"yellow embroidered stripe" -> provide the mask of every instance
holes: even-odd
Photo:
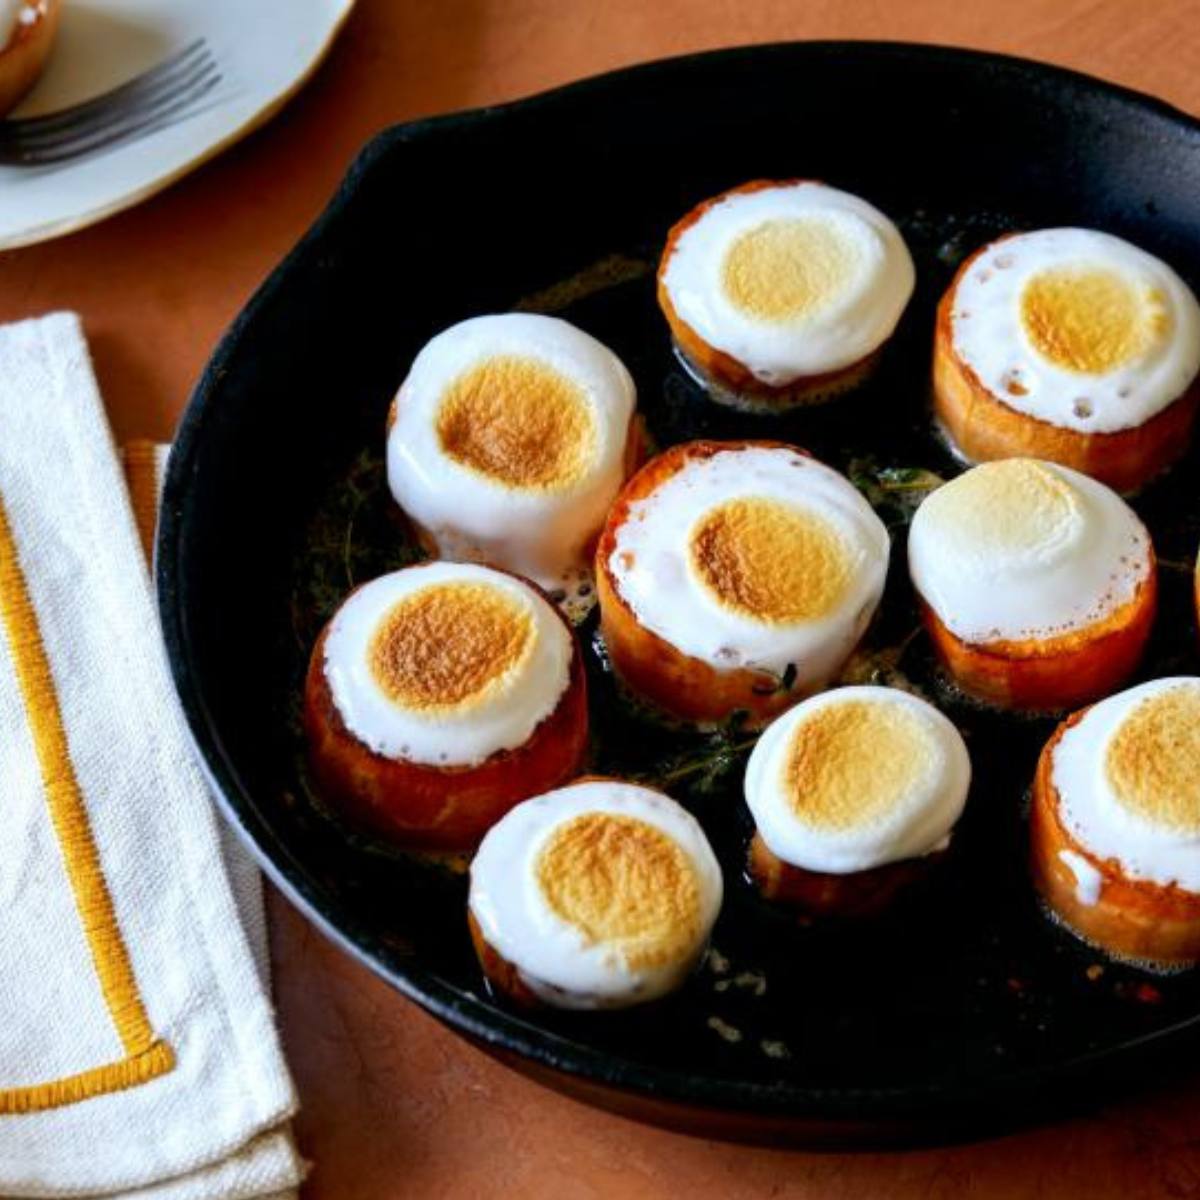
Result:
[[[54,1081],[35,1085],[0,1090],[0,1115],[20,1114],[60,1107],[93,1097],[131,1088],[170,1071],[174,1065],[173,1052],[168,1044],[160,1040],[155,1042],[143,1053]]]
[[[0,1113],[25,1112],[59,1105],[135,1085],[172,1069],[174,1054],[167,1043],[156,1040],[139,993],[126,946],[123,941],[72,762],[50,668],[5,508],[0,502],[0,621],[4,628],[38,760],[48,808],[106,1006],[126,1053],[127,1059],[46,1084],[0,1090]]]

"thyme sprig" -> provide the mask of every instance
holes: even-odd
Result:
[[[704,793],[715,789],[724,783],[727,777],[741,767],[745,755],[751,750],[758,740],[758,733],[746,730],[745,726],[749,713],[739,710],[722,726],[646,773],[643,780],[664,788],[687,781],[691,790]]]
[[[849,478],[890,528],[906,525],[922,501],[946,481],[937,473],[922,467],[879,466],[874,458],[862,457],[851,460],[848,470]]]

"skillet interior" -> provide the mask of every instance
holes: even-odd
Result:
[[[1200,128],[1166,106],[1064,71],[981,54],[904,45],[811,43],[722,52],[638,67],[517,104],[393,128],[367,146],[324,216],[260,290],[221,343],[187,410],[171,460],[158,543],[158,594],[175,680],[218,799],[278,883],[334,938],[455,1028],[556,1083],[651,1119],[740,1136],[827,1142],[934,1139],[1009,1124],[1097,1094],[1101,1085],[1154,1075],[1200,1027],[1200,984],[1185,978],[1153,980],[1113,966],[1089,979],[1096,957],[1048,925],[1032,905],[1022,859],[1022,797],[1050,722],[991,717],[938,692],[968,737],[977,776],[955,863],[934,886],[887,920],[862,930],[803,930],[762,906],[739,878],[746,823],[739,798],[741,735],[700,743],[645,731],[620,712],[594,662],[599,765],[663,779],[706,821],[727,867],[727,901],[710,962],[680,996],[653,1010],[593,1018],[515,1016],[487,998],[465,937],[462,883],[344,834],[313,804],[300,771],[294,710],[305,659],[319,624],[349,587],[409,556],[388,516],[379,455],[385,409],[415,350],[441,327],[469,315],[525,305],[563,314],[611,345],[633,370],[650,430],[662,445],[689,436],[783,436],[856,475],[896,530],[892,578],[865,672],[897,669],[931,692],[940,687],[916,625],[902,559],[913,467],[948,474],[958,469],[930,433],[926,412],[933,305],[958,261],[983,240],[1010,228],[1088,224],[1132,238],[1200,285]],[[699,199],[752,177],[818,177],[866,196],[899,221],[918,261],[919,289],[875,384],[851,403],[778,420],[735,415],[709,405],[672,360],[649,273],[668,225]],[[1145,676],[1198,670],[1188,572],[1200,531],[1193,455],[1137,502],[1165,559],[1163,611]]]

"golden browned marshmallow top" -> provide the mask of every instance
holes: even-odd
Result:
[[[574,381],[539,359],[508,354],[483,360],[453,380],[444,393],[436,415],[437,432],[446,455],[456,461],[507,486],[516,488],[558,490],[576,483],[590,468],[597,441],[596,420],[582,388]]]
[[[1105,761],[1106,774],[1118,802],[1148,821],[1185,834],[1200,834],[1200,690],[1186,686],[1158,692],[1142,700],[1120,724],[1108,745]]]
[[[384,615],[371,639],[369,650],[370,671],[381,688],[396,703],[406,708],[443,711],[466,708],[481,702],[490,689],[529,658],[536,633],[530,609],[509,592],[478,581],[435,584],[403,597]]]
[[[900,704],[879,704],[872,699],[816,708],[796,725],[788,748],[785,769],[787,787],[792,808],[800,821],[817,828],[840,830],[877,823],[924,779],[940,754],[933,727],[912,709]]]
[[[674,960],[696,939],[700,921],[700,887],[695,868],[680,844],[653,825],[630,815],[593,811],[574,818],[555,828],[537,859],[536,879],[550,909],[583,934],[589,943],[604,943],[616,947],[634,970]]]
[[[781,624],[820,619],[836,609],[846,593],[858,561],[841,530],[818,513],[767,497],[739,497],[709,509],[691,531],[690,557],[697,576],[722,603],[758,621]]]

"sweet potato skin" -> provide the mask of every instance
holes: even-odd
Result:
[[[1198,559],[1193,576],[1193,609],[1197,622],[1197,632],[1200,633],[1200,559]]]
[[[756,831],[749,845],[747,870],[765,899],[796,910],[806,916],[816,918],[853,918],[874,916],[886,910],[902,892],[929,874],[945,856],[947,851],[936,851],[921,858],[905,860],[862,871],[843,874],[816,872],[789,864],[774,854]]]
[[[992,395],[954,349],[951,318],[957,284],[976,258],[999,243],[978,250],[963,263],[937,308],[933,360],[933,389],[935,417],[957,450],[973,463],[1023,456],[1053,461],[1087,474],[1123,493],[1134,492],[1170,467],[1185,451],[1190,440],[1200,399],[1200,376],[1181,395],[1141,425],[1112,432],[1085,433],[1055,425],[1015,409]]]
[[[601,614],[600,627],[611,664],[619,678],[634,692],[665,714],[694,724],[721,724],[737,711],[745,711],[750,727],[762,726],[812,692],[800,688],[782,689],[773,675],[743,667],[722,670],[686,654],[655,633],[643,627],[621,595],[610,565],[618,530],[628,517],[631,506],[651,493],[691,461],[707,458],[725,450],[751,447],[780,448],[807,453],[780,441],[750,439],[730,442],[699,441],[677,444],[648,462],[627,483],[613,505],[596,548],[595,575]]]
[[[587,749],[588,726],[587,687],[581,653],[574,637],[569,683],[557,705],[521,747],[498,752],[472,767],[442,767],[388,758],[372,752],[347,729],[333,701],[323,663],[328,627],[322,631],[310,659],[305,686],[303,718],[310,769],[321,796],[351,821],[404,848],[435,851],[469,851],[475,847],[490,827],[518,802],[566,783],[578,773]]]
[[[482,971],[491,986],[499,993],[519,1008],[533,1010],[546,1007],[545,1003],[524,983],[516,966],[501,956],[487,940],[473,914],[468,909],[467,918],[471,940]]]
[[[697,371],[721,388],[745,397],[766,407],[785,407],[821,402],[855,386],[869,374],[878,359],[879,351],[874,351],[853,363],[833,371],[799,377],[782,385],[771,385],[761,380],[736,358],[708,344],[676,311],[664,282],[667,266],[682,235],[715,205],[730,195],[749,194],[769,188],[816,181],[800,179],[760,180],[745,183],[702,202],[687,213],[669,230],[657,274],[657,300],[677,345]]]
[[[1062,721],[1040,754],[1033,785],[1030,824],[1030,867],[1034,886],[1051,911],[1083,940],[1117,958],[1170,969],[1193,964],[1200,959],[1200,895],[1172,885],[1166,886],[1127,877],[1116,860],[1101,860],[1074,839],[1061,820],[1060,797],[1053,783],[1053,756],[1065,732],[1080,721],[1088,710],[1084,708]],[[1097,902],[1090,906],[1079,899],[1074,872],[1058,856],[1067,850],[1088,861],[1099,873],[1101,882]]]
[[[1053,711],[1087,704],[1118,689],[1137,667],[1152,628],[1157,608],[1157,573],[1152,549],[1150,571],[1131,601],[1106,618],[1082,630],[1043,640],[999,641],[983,644],[968,643],[954,635],[919,595],[918,608],[939,661],[964,692],[996,707],[1034,711]]]

